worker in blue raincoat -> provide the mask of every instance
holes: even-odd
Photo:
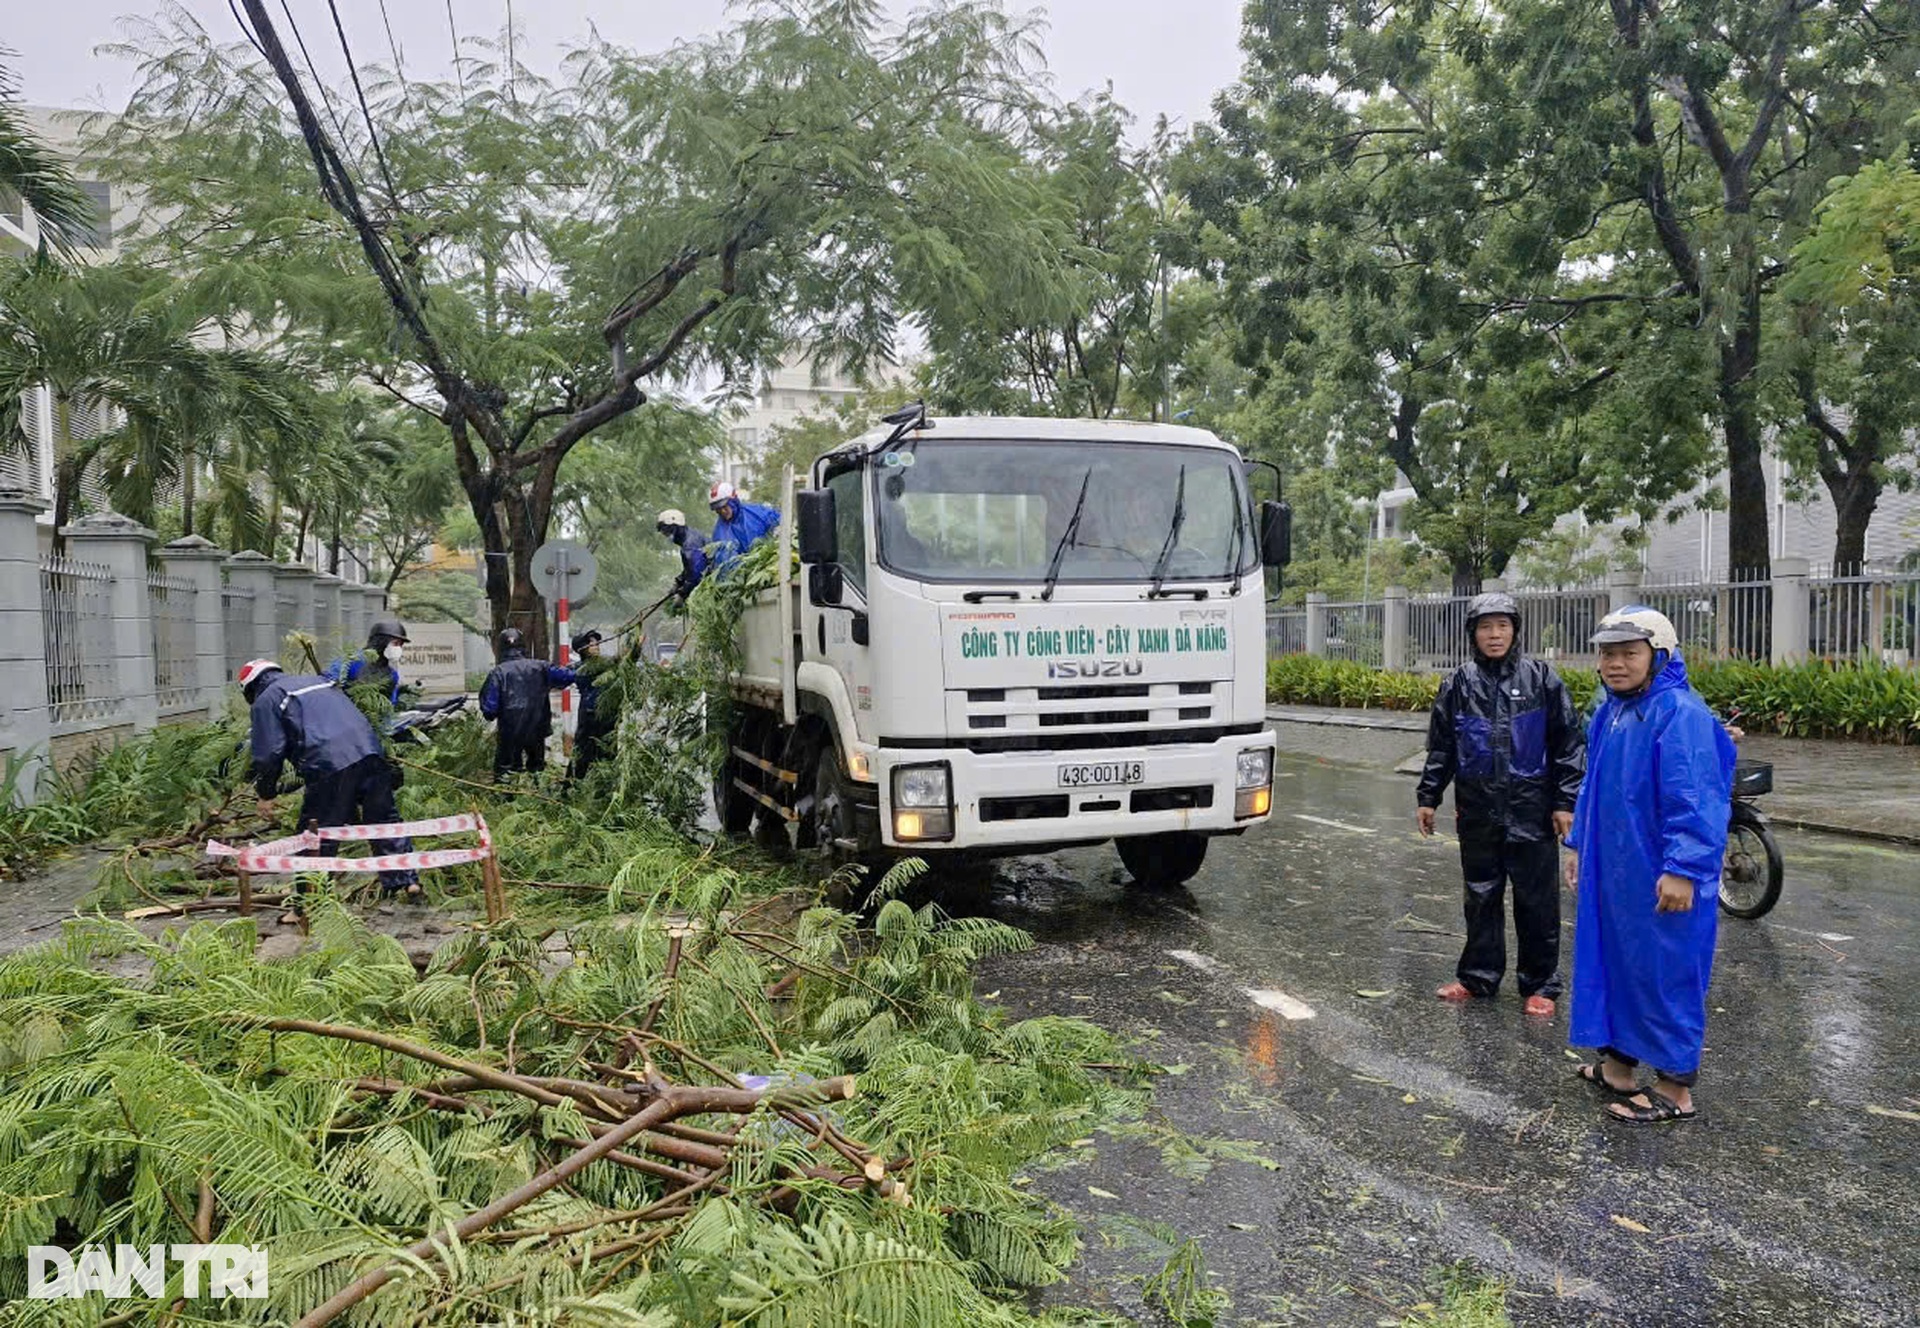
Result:
[[[721,571],[779,526],[781,515],[777,508],[749,502],[741,498],[732,484],[720,480],[710,490],[710,509],[716,514],[716,523],[705,550],[708,569]]]
[[[287,675],[276,661],[258,658],[242,666],[237,678],[250,711],[250,743],[259,814],[271,818],[283,766],[291,762],[306,783],[299,825],[321,829],[359,824],[389,825],[399,821],[391,768],[370,722],[335,682],[322,676]],[[403,894],[416,902],[424,896],[415,871],[403,868],[378,874],[383,895]],[[375,855],[395,855],[413,852],[411,839],[397,838],[372,842]],[[297,920],[301,907],[296,884],[287,921]],[[322,839],[316,856],[334,856],[334,843]]]
[[[1567,880],[1578,892],[1569,1042],[1601,1051],[1598,1060],[1579,1068],[1578,1077],[1610,1097],[1609,1118],[1630,1125],[1690,1120],[1697,1114],[1692,1096],[1703,1049],[1708,991],[1717,934],[1717,898],[1729,821],[1735,754],[1732,740],[1689,683],[1672,622],[1653,609],[1634,605],[1605,617],[1592,639],[1600,651],[1600,676],[1609,694],[1589,725],[1586,774],[1568,844]],[[1656,1080],[1643,1091],[1636,1074],[1642,1063],[1654,1070]]]

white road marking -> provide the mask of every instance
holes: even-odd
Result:
[[[1277,1013],[1292,1022],[1315,1018],[1315,1012],[1312,1007],[1278,990],[1272,989],[1255,989],[1247,988],[1245,993],[1260,1007]]]
[[[1166,952],[1173,958],[1180,962],[1207,974],[1217,974],[1223,971],[1223,967],[1217,959],[1188,950],[1177,949]]]
[[[1844,942],[1856,939],[1849,935],[1834,933],[1819,933],[1819,939],[1830,942]]]
[[[1377,833],[1377,828],[1359,826],[1306,814],[1294,813],[1293,818],[1316,824],[1354,833],[1371,835]]]

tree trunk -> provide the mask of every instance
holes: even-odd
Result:
[[[63,395],[56,393],[53,400],[53,437],[47,442],[55,457],[54,476],[54,506],[52,551],[55,556],[64,556],[66,551],[65,529],[72,519],[79,481],[78,466],[74,457],[74,448],[70,433],[70,403]]]
[[[1471,553],[1457,552],[1451,554],[1452,570],[1452,593],[1456,596],[1470,596],[1479,594],[1483,586],[1483,574],[1479,559]]]
[[[1832,558],[1835,575],[1859,575],[1866,560],[1866,537],[1885,485],[1869,464],[1827,477],[1827,486],[1836,510],[1836,532]]]
[[[191,448],[183,449],[181,476],[182,484],[182,537],[195,535],[195,513],[196,483],[194,458]]]

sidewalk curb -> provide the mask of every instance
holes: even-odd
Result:
[[[1763,801],[1757,804],[1771,825],[1803,831],[1813,832],[1909,847],[1920,847],[1920,834],[1905,833],[1842,825],[1774,812],[1768,809]]]

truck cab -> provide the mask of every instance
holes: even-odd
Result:
[[[1155,424],[1030,418],[930,418],[920,410],[816,460],[804,482],[790,481],[782,529],[781,581],[743,615],[725,762],[716,779],[716,807],[728,830],[745,830],[756,816],[785,827],[796,845],[870,860],[895,854],[1028,853],[1113,840],[1135,880],[1155,887],[1182,884],[1200,868],[1210,836],[1242,833],[1271,814],[1274,737],[1265,728],[1264,567],[1287,560],[1288,511],[1278,502],[1254,507],[1246,466],[1234,448],[1205,430]]]

